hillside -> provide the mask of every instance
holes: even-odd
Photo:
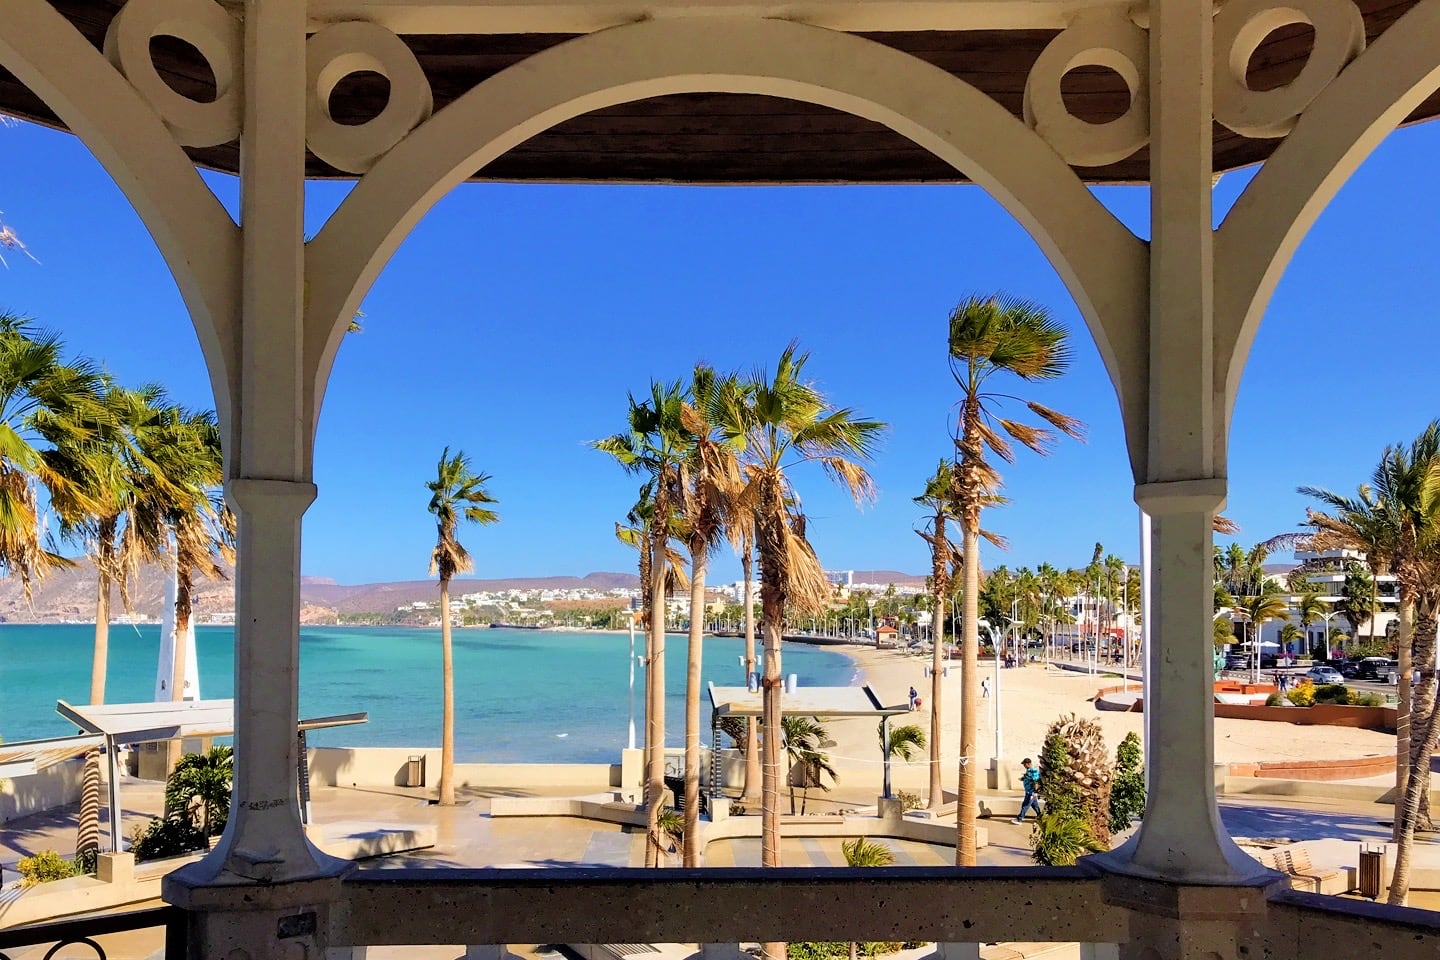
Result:
[[[74,568],[58,571],[33,584],[33,600],[27,605],[20,580],[14,577],[0,578],[0,618],[8,622],[93,621],[96,601],[96,578],[92,563],[81,559]],[[343,586],[328,577],[302,577],[302,621],[332,620],[335,613],[383,613],[413,601],[434,599],[437,593],[436,580],[420,580]],[[581,577],[569,576],[491,579],[455,579],[451,590],[457,595],[470,592],[518,589],[591,589],[636,588],[639,579],[632,574],[598,572]],[[158,619],[163,602],[165,572],[157,565],[142,566],[130,589],[131,609],[136,613]],[[233,580],[197,583],[194,590],[197,619],[202,621],[210,615],[234,610]],[[119,615],[122,611],[118,589],[112,589],[112,615]]]

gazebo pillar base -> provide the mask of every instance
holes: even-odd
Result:
[[[343,900],[342,878],[355,867],[352,862],[327,859],[319,875],[275,884],[229,883],[206,876],[204,861],[186,866],[163,878],[164,899],[188,912],[185,955],[189,960],[290,960],[295,956],[327,957],[330,914]]]

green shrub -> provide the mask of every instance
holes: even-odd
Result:
[[[914,793],[901,790],[897,792],[897,796],[901,803],[903,811],[908,811],[922,808],[922,802],[918,793]]]
[[[1266,697],[1265,705],[1270,706],[1281,706],[1285,704],[1281,694],[1277,691],[1270,694]]]
[[[1349,704],[1350,692],[1344,684],[1327,684],[1315,688],[1314,695],[1314,702],[1318,704]]]
[[[21,858],[18,862],[17,867],[22,879],[22,886],[28,887],[51,881],[66,879],[80,874],[81,870],[75,862],[64,858],[52,850],[46,850],[29,857]]]
[[[1037,863],[1047,866],[1072,866],[1082,856],[1107,849],[1094,838],[1083,812],[1076,804],[1063,802],[1052,806],[1038,817],[1031,837],[1032,857]]]
[[[810,942],[789,942],[787,953],[789,960],[837,960],[848,958],[851,944],[847,942]],[[873,957],[896,953],[903,949],[911,949],[925,945],[920,942],[862,942],[857,945],[857,955],[863,957]]]
[[[1112,784],[1109,805],[1110,829],[1115,832],[1127,829],[1133,820],[1143,818],[1146,802],[1146,793],[1142,751],[1139,737],[1131,731],[1122,740],[1116,749],[1115,774]]]
[[[209,842],[203,831],[186,815],[152,819],[145,827],[136,827],[132,835],[132,851],[137,862],[168,858],[208,849]]]
[[[890,848],[880,843],[868,840],[863,837],[858,837],[842,842],[842,851],[848,866],[857,868],[868,867],[882,867],[894,865],[895,860],[894,855]]]
[[[1316,697],[1316,688],[1307,680],[1288,692],[1287,697],[1292,704],[1298,707],[1309,707],[1314,705]]]
[[[1382,706],[1386,703],[1383,696],[1377,693],[1369,692],[1362,693],[1357,691],[1351,691],[1349,695],[1348,703],[1352,705],[1363,706]]]

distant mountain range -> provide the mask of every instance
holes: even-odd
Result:
[[[32,584],[32,600],[27,603],[18,577],[0,578],[0,617],[9,622],[94,621],[97,589],[94,567],[88,560],[80,560],[74,568],[58,571]],[[339,584],[329,577],[302,576],[302,622],[325,622],[338,614],[387,613],[399,606],[436,597],[437,585],[434,579],[350,585]],[[453,594],[502,590],[638,589],[640,579],[631,573],[593,572],[582,577],[563,576],[486,579],[457,579],[451,582]],[[130,586],[131,610],[151,618],[159,618],[164,594],[164,569],[154,565],[142,567]],[[197,619],[203,622],[210,615],[234,610],[233,580],[197,583],[193,594]],[[923,585],[925,577],[893,571],[856,571],[853,578],[856,583],[911,585]],[[112,618],[123,613],[118,589],[112,589]]]

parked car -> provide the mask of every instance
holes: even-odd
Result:
[[[1385,657],[1367,657],[1354,664],[1355,669],[1353,675],[1355,679],[1388,681],[1390,673],[1398,671],[1398,662]]]
[[[1229,670],[1240,670],[1250,668],[1252,665],[1249,657],[1242,654],[1229,654],[1226,659],[1225,668]]]
[[[1345,684],[1345,678],[1340,672],[1329,666],[1314,666],[1307,671],[1306,675],[1315,685]]]

